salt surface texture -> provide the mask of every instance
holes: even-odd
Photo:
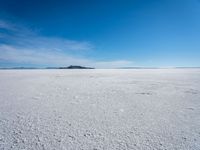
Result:
[[[195,150],[200,149],[200,69],[163,69],[101,70],[96,69],[94,70],[0,70],[0,149],[10,150],[11,149],[28,149],[26,150],[44,149],[48,150],[55,149],[83,150],[120,149],[137,149],[141,150],[160,149],[168,149]]]

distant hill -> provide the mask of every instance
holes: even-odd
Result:
[[[18,70],[17,69],[21,70],[30,69],[94,69],[96,68],[82,66],[72,65],[71,65],[67,67],[48,67],[44,68],[30,67],[3,67],[1,68],[0,66],[0,70],[5,70],[14,69]],[[169,68],[155,67],[122,67],[118,68],[114,68],[117,69],[200,69],[200,67],[173,67]]]
[[[93,69],[95,68],[81,66],[75,66],[71,65],[67,67],[60,67],[57,69]]]
[[[89,67],[79,66],[73,65],[71,65],[67,67],[48,67],[45,69],[93,69],[95,68]]]
[[[43,68],[29,67],[13,67],[5,68],[7,67],[1,68],[0,69],[6,70],[9,69],[23,69],[21,70],[26,69],[95,69],[91,67],[78,66],[72,65],[71,65],[67,67],[49,67]]]

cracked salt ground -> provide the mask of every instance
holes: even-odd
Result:
[[[0,149],[4,150],[33,149],[44,149],[49,150],[58,149],[81,150],[122,149],[130,150],[135,149],[143,150],[159,149],[163,150],[167,149],[196,150],[200,149],[200,91],[200,69],[177,69],[133,70],[97,70],[11,70],[0,70]]]

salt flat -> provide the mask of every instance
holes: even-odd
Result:
[[[0,149],[25,149],[30,150],[41,149],[52,150],[50,149],[91,150],[99,150],[103,149],[108,150],[116,149],[120,150],[135,149],[143,150],[158,149],[167,149],[196,150],[200,149],[200,69],[130,69],[106,70],[96,69],[94,70],[0,70]]]

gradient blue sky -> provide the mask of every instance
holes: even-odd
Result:
[[[150,67],[191,67],[200,66],[200,0],[64,0],[4,0],[0,0],[0,67],[29,66],[42,67],[53,66],[83,65],[101,68],[110,68],[135,66]]]

